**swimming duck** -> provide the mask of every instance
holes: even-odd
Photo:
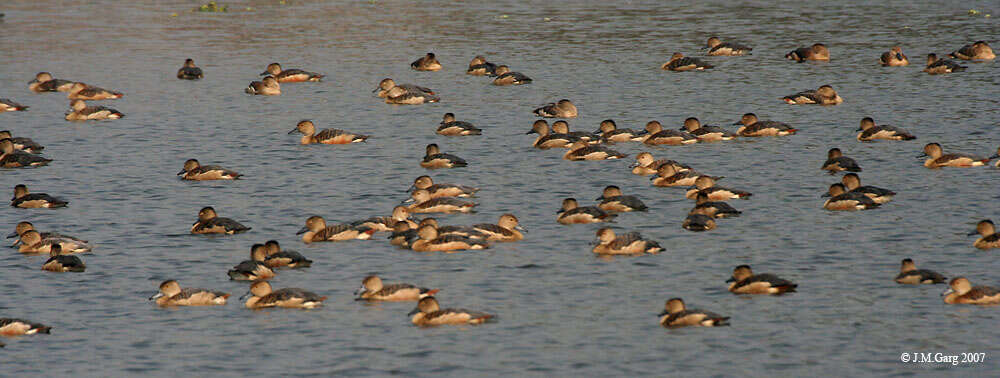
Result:
[[[600,142],[597,137],[593,133],[578,131],[570,131],[568,122],[564,120],[559,120],[552,123],[551,127],[554,134],[569,135],[569,136],[578,138],[583,141],[588,142],[588,144],[596,144]]]
[[[624,195],[618,186],[611,185],[604,188],[601,196],[595,199],[602,202],[598,203],[598,207],[610,213],[638,211],[647,211],[648,207],[640,200],[636,196]]]
[[[706,46],[709,50],[707,55],[714,56],[735,56],[750,55],[751,47],[736,43],[723,42],[717,37],[713,37],[708,38]]]
[[[149,300],[155,300],[156,304],[162,307],[173,306],[196,306],[219,305],[225,305],[230,294],[222,292],[199,288],[181,288],[178,282],[174,280],[166,280],[159,285],[158,292],[149,298]]]
[[[391,104],[408,104],[412,105],[416,104],[431,103],[439,102],[441,98],[428,88],[407,84],[396,85],[393,80],[388,78],[382,80],[376,89],[379,93],[379,97],[384,98],[386,103]]]
[[[198,181],[205,180],[233,180],[243,176],[235,171],[226,169],[220,166],[212,165],[201,166],[197,159],[188,159],[184,164],[183,169],[177,174],[181,179]]]
[[[301,240],[307,244],[314,242],[332,241],[359,240],[368,240],[375,231],[374,229],[359,227],[354,226],[350,224],[340,224],[332,226],[327,226],[325,220],[320,216],[313,215],[307,219],[304,227],[297,232],[296,235],[302,234]]]
[[[30,107],[22,105],[7,98],[0,98],[0,113],[4,112],[15,111],[25,111]]]
[[[597,160],[608,160],[626,158],[628,155],[600,145],[588,145],[587,142],[581,140],[573,143],[570,147],[568,151],[564,154],[563,159],[573,161],[579,161],[586,160],[590,161]]]
[[[522,240],[524,236],[521,232],[528,232],[519,225],[519,221],[517,217],[508,213],[500,216],[496,224],[484,223],[476,224],[471,227],[475,230],[487,236],[486,241],[512,242]]]
[[[15,149],[15,145],[10,138],[4,138],[0,140],[0,167],[7,168],[14,168],[36,166],[44,166],[53,160],[47,159],[31,153]]]
[[[843,100],[830,85],[824,85],[815,90],[810,90],[799,92],[795,94],[786,96],[781,99],[789,104],[808,104],[831,105],[836,105],[842,103]]]
[[[67,97],[71,100],[95,100],[118,99],[123,97],[122,93],[88,85],[81,82],[76,82],[71,86]]]
[[[245,90],[245,93],[253,95],[264,95],[271,96],[280,95],[281,93],[280,85],[278,81],[274,76],[268,75],[263,78],[259,81],[252,81]]]
[[[213,207],[203,207],[198,214],[198,221],[193,224],[191,229],[191,233],[196,234],[234,234],[248,231],[252,228],[243,225],[229,218],[219,217]]]
[[[467,70],[467,74],[472,75],[480,76],[485,75],[494,75],[497,65],[486,61],[486,59],[482,56],[476,56],[470,61],[469,66]]]
[[[963,277],[958,277],[951,280],[949,284],[950,288],[941,294],[944,298],[944,302],[948,304],[966,304],[987,305],[1000,304],[1000,291],[996,288],[988,286],[972,286],[969,280]]]
[[[947,278],[942,275],[933,271],[921,269],[917,269],[912,259],[908,258],[904,258],[901,263],[900,273],[895,278],[895,282],[902,284],[933,284],[944,283]]]
[[[840,171],[861,172],[862,168],[857,163],[854,159],[844,156],[839,148],[833,148],[828,151],[828,158],[820,169],[826,170],[833,174]]]
[[[970,45],[965,45],[960,49],[948,54],[948,58],[968,60],[993,60],[996,56],[989,45],[984,41],[978,41]]]
[[[18,239],[12,246],[18,246],[18,251],[22,253],[51,253],[52,248],[58,246],[62,254],[79,253],[91,251],[93,247],[89,242],[69,237],[58,235],[48,235],[43,238],[42,234],[34,230],[27,230],[20,234]]]
[[[80,246],[86,245],[89,251],[89,242],[75,237],[54,232],[41,232],[36,230],[31,222],[23,221],[17,224],[13,233],[7,235],[7,239],[12,238],[19,237],[23,234],[28,231],[34,230],[39,233],[39,234],[42,239],[48,239],[52,238],[57,239],[66,239]],[[78,248],[68,245],[72,251]],[[17,245],[21,240],[17,240],[14,245]],[[83,252],[78,250],[77,250],[77,252]]]
[[[276,275],[265,262],[267,255],[267,248],[262,244],[254,244],[251,248],[251,259],[242,261],[231,269],[227,273],[231,280],[245,280],[250,281],[271,279]]]
[[[124,117],[126,115],[115,109],[103,106],[87,106],[83,100],[72,100],[70,104],[71,109],[65,113],[65,119],[69,121],[80,120],[91,120],[114,119],[119,119]]]
[[[355,291],[356,300],[381,301],[417,301],[425,297],[431,296],[438,292],[438,289],[430,289],[419,287],[405,283],[401,283],[384,285],[380,277],[376,275],[370,275],[363,279],[361,287]]]
[[[0,336],[10,336],[29,335],[39,333],[49,334],[52,327],[37,323],[32,323],[28,321],[14,318],[0,318]]]
[[[543,120],[538,120],[534,122],[532,129],[525,134],[529,134],[535,133],[539,134],[532,146],[539,149],[562,148],[568,148],[572,146],[574,142],[580,141],[580,138],[564,134],[560,134],[550,133],[550,129],[548,123]]]
[[[530,83],[534,80],[519,72],[510,71],[509,67],[505,65],[500,65],[495,70],[496,78],[492,81],[493,85],[501,86],[510,85],[521,85]]]
[[[684,164],[672,160],[664,159],[656,160],[650,152],[643,152],[636,155],[636,162],[630,165],[631,171],[634,174],[643,176],[653,174],[658,172],[661,166],[669,165],[674,167],[675,172],[681,172],[690,170],[690,167]]]
[[[312,261],[306,258],[297,251],[283,250],[278,242],[274,240],[269,240],[264,245],[266,255],[263,261],[269,268],[283,267],[292,268],[303,268],[311,266]]]
[[[457,121],[454,114],[449,112],[445,114],[442,121],[436,131],[437,134],[448,136],[457,136],[478,135],[482,135],[482,130],[476,127],[471,123],[463,121]]]
[[[758,120],[757,116],[753,113],[747,113],[742,116],[740,120],[733,124],[742,126],[737,131],[738,135],[746,137],[775,136],[782,136],[794,134],[798,131],[789,125],[781,122],[768,120]]]
[[[927,63],[925,69],[922,71],[931,74],[942,74],[963,71],[968,67],[962,66],[955,62],[947,59],[941,59],[937,58],[936,54],[932,53],[927,55]]]
[[[974,243],[974,248],[983,249],[1000,248],[1000,235],[996,232],[994,224],[990,219],[980,221],[977,225],[976,230],[968,235],[981,235]]]
[[[28,138],[24,137],[13,137],[9,130],[0,131],[0,140],[9,139],[14,149],[36,154],[40,153],[45,147]]]
[[[323,129],[317,133],[314,123],[310,120],[303,120],[298,122],[296,128],[288,132],[289,135],[297,132],[303,135],[300,140],[301,145],[305,145],[317,143],[322,144],[347,144],[365,142],[371,136],[358,134],[338,129]]]
[[[203,73],[201,69],[195,65],[193,59],[189,58],[185,60],[185,61],[182,67],[178,71],[176,76],[178,79],[189,80],[195,80],[203,78]]]
[[[19,208],[58,208],[67,206],[68,202],[44,193],[30,193],[25,184],[17,184],[14,189],[14,195],[11,201],[11,206]]]
[[[479,250],[489,248],[488,242],[481,240],[476,240],[465,236],[457,235],[440,235],[436,227],[431,224],[426,224],[417,229],[418,239],[410,243],[410,248],[415,251],[420,252],[455,252],[465,250]]]
[[[675,52],[667,62],[661,65],[661,69],[665,70],[676,71],[704,70],[713,68],[715,67],[696,58],[692,57],[686,57],[681,53]]]
[[[724,178],[720,176],[707,176],[695,171],[688,169],[681,171],[674,165],[664,164],[658,168],[656,176],[650,178],[653,186],[664,187],[689,186],[695,185],[698,179],[703,176],[718,180]]]
[[[484,323],[495,317],[495,315],[462,309],[451,309],[453,308],[440,309],[439,305],[433,295],[420,299],[415,309],[406,315],[412,316],[411,320],[414,325],[421,326],[454,325],[475,325]]]
[[[928,143],[923,150],[925,154],[921,155],[931,157],[925,161],[924,166],[931,169],[943,167],[967,167],[982,166],[988,163],[989,159],[984,158],[968,154],[956,153],[944,154],[941,146],[937,143]]]
[[[788,292],[795,292],[796,284],[790,281],[780,278],[773,274],[766,273],[760,274],[754,274],[749,265],[740,265],[735,268],[730,279],[725,282],[729,283],[728,290],[735,294],[780,294]]]
[[[321,306],[323,301],[328,298],[325,296],[320,296],[314,293],[298,288],[285,288],[277,290],[273,290],[270,284],[266,281],[257,281],[252,284],[249,291],[241,299],[249,297],[245,303],[245,307],[251,309],[256,309],[273,307],[310,309]]]
[[[412,92],[414,93],[421,92],[428,95],[433,95],[436,93],[429,88],[408,84],[396,84],[392,78],[386,78],[382,80],[373,92],[378,92],[377,96],[380,98],[386,98],[390,90],[396,87],[400,87],[405,92]]]
[[[420,237],[417,234],[417,230],[409,225],[408,223],[401,222],[394,225],[393,231],[388,238],[390,240],[390,244],[396,246],[403,248],[410,248],[410,245]]]
[[[827,193],[823,194],[822,197],[830,197],[823,205],[823,209],[838,211],[849,211],[873,209],[881,206],[869,197],[859,192],[848,192],[843,184],[839,183],[835,183],[830,186]]]
[[[647,131],[637,131],[627,128],[619,129],[614,121],[610,119],[608,119],[601,122],[598,130],[593,133],[595,135],[600,136],[600,138],[611,142],[626,142],[630,141],[641,142],[646,138]]]
[[[36,93],[45,92],[53,92],[57,91],[62,92],[68,92],[74,83],[73,81],[58,79],[54,79],[50,73],[46,72],[39,72],[33,80],[28,83],[28,89]]]
[[[60,244],[52,244],[50,248],[50,257],[43,265],[41,269],[43,270],[55,272],[85,272],[86,267],[82,260],[75,256],[67,255],[63,255]]]
[[[707,195],[710,200],[715,201],[734,199],[749,199],[752,193],[740,190],[731,189],[715,185],[716,179],[710,176],[699,176],[695,181],[694,188],[689,189],[686,193],[686,198],[691,199],[696,199],[698,193],[703,193]]]
[[[739,216],[741,213],[726,202],[720,201],[711,201],[706,193],[698,193],[696,196],[696,206],[689,211],[688,215],[696,214],[700,214],[715,218],[723,218]]]
[[[410,213],[453,213],[458,212],[465,213],[472,212],[474,207],[478,205],[473,202],[453,197],[442,197],[432,198],[429,191],[424,189],[418,189],[412,193],[410,198],[404,200],[404,203],[414,202],[407,208]]]
[[[435,183],[431,177],[424,175],[416,178],[412,186],[407,191],[411,191],[420,189],[427,190],[432,198],[445,197],[473,197],[480,189],[475,187],[444,183]]]
[[[562,201],[562,206],[558,213],[557,222],[564,225],[575,224],[597,223],[602,222],[612,222],[617,215],[608,213],[601,209],[595,206],[579,207],[575,198],[567,198]]]
[[[685,131],[695,137],[700,141],[726,141],[735,139],[738,135],[722,128],[718,126],[710,125],[702,125],[698,119],[691,116],[684,121],[684,126],[679,130]]]
[[[712,217],[703,214],[695,213],[687,216],[682,224],[682,228],[691,231],[699,232],[712,230],[716,228],[716,224]]]
[[[417,230],[424,225],[432,225],[436,230],[438,236],[450,236],[452,235],[465,237],[479,241],[488,239],[489,235],[482,232],[470,226],[448,225],[443,226],[438,223],[436,219],[432,217],[422,219],[416,228]]]
[[[272,63],[267,66],[265,71],[259,74],[262,76],[267,75],[273,76],[277,82],[281,83],[286,82],[320,82],[325,75],[301,70],[302,69],[282,69],[279,63]]]
[[[603,227],[596,231],[597,240],[592,252],[596,254],[611,255],[633,255],[646,253],[653,254],[660,253],[663,249],[656,241],[644,239],[639,232],[630,232],[617,236],[610,227]]]
[[[664,311],[659,314],[660,318],[660,324],[665,327],[670,328],[689,326],[703,326],[707,327],[728,325],[728,321],[731,317],[724,317],[714,313],[696,309],[687,309],[684,302],[681,298],[671,298],[666,302]]]
[[[420,163],[420,166],[429,169],[449,168],[464,167],[468,165],[464,159],[454,155],[440,152],[440,149],[437,144],[432,143],[426,146],[425,151],[425,155]]]
[[[555,103],[549,103],[541,107],[534,109],[533,113],[539,116],[549,118],[572,118],[577,117],[578,114],[576,106],[568,99],[562,99]]]
[[[872,186],[862,186],[859,176],[853,173],[849,173],[842,177],[842,182],[848,191],[864,194],[870,198],[875,202],[879,204],[884,204],[891,201],[893,197],[896,193],[890,190]]]
[[[882,66],[905,66],[909,64],[908,58],[902,52],[900,46],[894,46],[890,51],[882,53],[880,57],[879,61]]]
[[[903,129],[888,125],[876,125],[871,117],[866,117],[861,120],[860,127],[857,131],[861,131],[856,138],[860,141],[872,141],[880,139],[889,140],[912,140],[917,138]]]
[[[816,43],[809,47],[803,47],[792,51],[785,55],[786,59],[793,60],[800,63],[808,60],[811,61],[829,61],[830,59],[829,51],[825,45],[820,43]]]
[[[436,58],[434,53],[428,52],[426,55],[418,59],[410,64],[411,68],[418,71],[438,71],[442,69],[442,65],[440,63]]]

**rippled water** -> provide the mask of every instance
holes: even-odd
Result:
[[[995,286],[998,280],[995,252],[974,250],[968,233],[980,218],[997,218],[998,169],[925,169],[915,157],[925,142],[938,141],[947,149],[988,155],[998,146],[998,63],[970,64],[967,72],[933,77],[920,72],[926,52],[946,53],[977,39],[997,42],[997,17],[968,16],[969,7],[996,14],[996,3],[870,5],[865,2],[818,4],[754,2],[736,6],[726,2],[687,6],[646,2],[494,2],[478,3],[375,1],[340,3],[255,1],[227,3],[233,11],[222,14],[190,13],[196,2],[10,2],[2,4],[0,94],[32,107],[28,112],[0,114],[3,128],[43,143],[52,166],[2,172],[2,189],[20,184],[70,200],[67,210],[0,210],[0,227],[6,235],[21,220],[95,241],[99,249],[82,257],[89,268],[84,274],[54,274],[38,271],[45,257],[0,253],[0,316],[22,317],[55,326],[51,335],[6,339],[0,357],[4,375],[230,375],[263,374],[550,375],[781,374],[908,375],[955,370],[976,375],[997,370],[998,308],[942,305],[943,286],[904,287],[893,282],[901,258],[913,257],[919,266]],[[677,147],[614,146],[632,156],[644,150],[726,177],[724,185],[753,191],[753,199],[731,203],[745,213],[706,233],[690,233],[679,227],[691,204],[678,189],[657,188],[627,170],[628,161],[570,163],[560,159],[562,152],[531,149],[531,108],[563,97],[574,100],[582,116],[569,122],[574,130],[593,131],[601,119],[614,118],[621,127],[639,128],[653,118],[675,128],[688,116],[727,126],[747,111],[796,126],[799,135]],[[480,185],[478,214],[438,217],[451,224],[493,222],[501,213],[514,212],[531,233],[520,243],[497,244],[488,251],[442,255],[398,250],[383,240],[303,245],[294,234],[309,215],[320,214],[332,223],[388,214],[415,177],[427,173],[416,164],[431,141],[471,162],[468,168],[434,171],[435,180]],[[146,300],[165,278],[242,295],[248,285],[227,280],[226,270],[247,257],[250,245],[274,238],[316,261],[311,269],[280,272],[274,287],[302,287],[330,297],[322,309],[248,311],[235,301],[224,307],[159,309]],[[600,260],[588,252],[596,225],[561,226],[553,220],[562,197],[574,196],[587,203],[611,183],[644,200],[652,212],[620,215],[616,230],[638,230],[668,247],[661,255]],[[439,288],[441,304],[497,313],[500,321],[484,326],[419,329],[405,316],[413,303],[358,304],[350,294],[370,271],[392,280]],[[818,170],[829,147],[839,147],[863,166],[862,182],[899,191],[895,201],[874,212],[846,213],[825,212],[820,195],[836,179]],[[68,102],[63,94],[31,94],[24,83],[42,71],[127,93],[123,99],[104,103],[128,114],[119,121],[70,123],[61,119]],[[754,46],[752,57],[706,57],[718,69],[700,73],[668,73],[657,68],[675,50],[694,56],[710,34]],[[799,293],[778,297],[736,297],[725,290],[732,267],[745,263],[799,283]],[[272,61],[329,74],[326,82],[283,85],[281,97],[246,97],[241,89]],[[656,317],[666,299],[677,295],[693,306],[732,316],[731,328],[664,330]],[[384,77],[431,87],[441,93],[441,104],[391,107],[372,97],[370,90]],[[317,124],[374,135],[366,145],[301,146],[286,132],[305,117]],[[536,79],[530,86],[493,87],[488,79],[464,75],[464,66],[477,53]],[[209,206],[254,228],[247,234],[225,237],[189,236],[198,208]],[[182,182],[173,175],[189,157],[232,168],[247,176],[238,182]],[[973,366],[905,365],[897,361],[901,352],[987,352],[987,362]],[[920,138],[911,142],[858,143],[854,131],[863,116],[908,129]],[[847,101],[835,107],[787,106],[778,97],[831,83]],[[485,129],[482,137],[441,138],[433,131],[446,111]],[[829,45],[834,59],[830,63],[796,64],[782,59],[787,51],[817,42]],[[876,58],[897,43],[915,64],[904,68],[880,68]],[[446,68],[437,74],[411,71],[407,64],[428,51],[435,52]],[[172,75],[188,56],[206,71],[204,81],[179,81]]]

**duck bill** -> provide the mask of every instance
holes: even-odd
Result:
[[[379,91],[380,90],[382,89],[380,88],[382,87],[378,86],[371,92],[374,93],[375,93]]]
[[[355,296],[359,296],[367,292],[367,288],[363,286],[362,286],[355,290],[353,295]]]
[[[950,288],[940,294],[941,297],[946,296],[954,292],[954,290]]]
[[[154,300],[164,296],[165,295],[161,292],[157,292],[157,293],[148,298],[148,300]]]
[[[725,282],[727,283],[736,282],[736,279],[731,277],[731,278],[726,280]]]
[[[600,201],[605,199],[605,196],[603,195],[601,196],[596,198],[595,201]]]
[[[260,72],[259,76],[263,76],[271,74],[267,71],[265,71],[261,73]]]
[[[821,195],[821,198],[824,198],[831,197],[830,193],[825,193]]]
[[[298,235],[303,234],[309,231],[309,230],[308,226],[302,228],[295,234]]]
[[[987,159],[991,159],[989,160],[1000,158],[1000,154],[996,154],[991,156]]]
[[[973,231],[967,234],[967,236],[970,236],[979,235],[979,234],[978,230],[974,231]]]
[[[529,231],[519,225],[514,227],[515,229],[521,231],[525,233],[529,233],[527,232]]]
[[[416,188],[415,184],[413,185],[412,185],[405,191],[407,192],[411,192],[415,190]]]
[[[732,125],[734,126],[739,125],[743,125],[742,122],[738,121],[736,123],[735,121]]]
[[[920,155],[916,156],[916,158],[923,158],[928,157],[930,156],[925,153],[921,153]]]
[[[188,170],[184,169],[182,170],[175,175],[182,175],[188,172],[186,171]]]
[[[407,316],[411,316],[416,314],[420,312],[420,311],[419,307],[416,307],[408,313],[407,312]]]
[[[531,130],[527,132],[524,134],[527,135],[537,133],[535,130]]]
[[[414,200],[411,196],[410,198],[405,199],[399,203],[402,203],[400,204],[407,203],[415,202],[415,198]]]
[[[6,238],[13,238],[19,236],[17,232],[16,231],[12,233],[7,235]]]
[[[244,300],[246,298],[251,296],[252,294],[252,292],[248,290],[246,293],[239,297],[239,300]]]
[[[666,310],[664,310],[656,315],[659,317],[661,317],[669,314],[670,313]]]
[[[287,134],[290,135],[299,131],[298,130],[297,128],[295,129],[294,129],[288,132]]]

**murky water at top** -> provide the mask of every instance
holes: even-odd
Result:
[[[979,219],[1000,217],[997,169],[925,169],[916,157],[926,142],[938,141],[948,150],[989,155],[1000,145],[997,62],[969,65],[967,72],[936,76],[920,73],[927,52],[946,53],[980,38],[997,45],[997,17],[968,16],[969,8],[995,14],[995,2],[954,5],[920,1],[889,6],[854,1],[824,4],[774,3],[675,5],[654,3],[380,1],[339,3],[258,1],[232,2],[228,13],[191,13],[196,2],[5,2],[1,7],[0,94],[32,107],[28,112],[0,114],[0,127],[43,143],[51,166],[0,172],[0,190],[21,183],[72,202],[60,211],[0,209],[0,227],[6,235],[19,220],[93,240],[99,249],[81,256],[89,268],[84,274],[53,274],[38,270],[46,257],[0,253],[0,316],[22,317],[54,326],[52,334],[3,340],[1,370],[10,375],[283,375],[287,374],[414,375],[756,375],[765,374],[913,375],[956,370],[977,375],[997,369],[998,308],[943,305],[940,286],[903,287],[892,282],[904,257],[951,277],[963,274],[977,284],[998,285],[996,252],[974,250],[968,233]],[[531,108],[565,97],[581,109],[570,128],[590,132],[609,117],[621,127],[640,128],[653,118],[674,129],[688,116],[728,127],[746,111],[794,125],[799,135],[655,149],[634,143],[614,146],[632,156],[642,151],[688,163],[703,172],[726,176],[724,185],[754,192],[751,200],[730,202],[745,213],[706,233],[690,233],[679,227],[691,204],[680,189],[657,188],[627,170],[628,161],[567,163],[558,152],[531,149]],[[493,222],[504,212],[515,213],[530,232],[523,242],[502,244],[483,252],[422,254],[396,249],[383,240],[303,245],[294,234],[310,214],[324,215],[330,223],[388,214],[415,177],[428,173],[417,165],[428,142],[467,159],[470,167],[431,172],[436,180],[480,186],[478,214],[438,216],[446,224]],[[246,310],[235,299],[246,291],[247,283],[228,281],[225,271],[248,256],[250,245],[274,239],[316,261],[310,269],[280,272],[273,286],[305,288],[331,298],[319,310]],[[588,204],[610,183],[644,200],[651,212],[619,216],[616,231],[639,231],[668,248],[657,256],[600,260],[589,252],[597,225],[559,226],[554,214],[565,196]],[[419,329],[405,316],[413,303],[357,304],[350,294],[371,271],[388,280],[441,289],[440,304],[497,313],[500,321],[483,326]],[[825,212],[820,195],[837,179],[818,170],[831,146],[840,148],[863,165],[862,182],[898,191],[897,199],[878,210],[854,213]],[[112,122],[65,122],[66,94],[32,94],[25,85],[39,71],[124,92],[124,99],[101,103],[128,114]],[[173,278],[183,285],[233,292],[227,307],[159,309],[146,300],[162,280]],[[670,73],[657,68],[675,51],[695,56],[711,34],[755,47],[749,57],[706,57],[717,69],[698,73]],[[740,263],[796,281],[800,292],[780,297],[731,295],[724,282]],[[666,299],[677,296],[693,306],[733,317],[731,328],[664,330],[656,321]],[[323,83],[286,84],[280,97],[247,96],[241,90],[271,62],[328,74]],[[384,77],[434,88],[443,97],[439,104],[392,107],[373,97],[370,90]],[[313,119],[318,128],[338,128],[374,135],[365,145],[300,147],[297,136],[286,135],[299,119]],[[487,79],[463,74],[471,57],[481,54],[535,79],[529,86],[493,87]],[[224,237],[190,236],[187,231],[204,205],[254,228],[247,234]],[[182,182],[174,176],[188,157],[238,170],[246,179],[234,182]],[[973,365],[904,365],[898,361],[901,352],[987,352],[987,362]],[[917,141],[860,143],[855,138],[859,120],[866,116],[913,131]],[[780,96],[831,83],[847,101],[835,107],[788,106]],[[445,111],[484,129],[483,136],[446,138],[433,133]],[[782,59],[787,51],[819,41],[830,46],[831,62],[798,64]],[[881,68],[877,56],[898,43],[913,61],[909,68]],[[408,63],[430,51],[436,53],[446,69],[433,73],[411,71]],[[174,73],[189,56],[205,71],[205,80],[175,80]]]

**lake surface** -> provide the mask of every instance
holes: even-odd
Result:
[[[887,6],[858,1],[831,3],[720,2],[685,5],[659,3],[379,1],[342,2],[268,1],[227,2],[229,13],[193,13],[193,1],[4,2],[0,31],[6,46],[0,56],[0,94],[32,107],[26,112],[0,114],[1,127],[43,143],[50,167],[0,171],[0,189],[21,184],[71,201],[65,210],[0,210],[0,232],[9,233],[20,220],[96,242],[83,274],[54,274],[38,270],[47,257],[0,253],[0,316],[24,318],[54,326],[51,335],[5,338],[0,357],[3,375],[112,376],[379,375],[521,376],[806,375],[827,371],[839,375],[995,375],[1000,359],[1000,308],[942,304],[943,285],[903,286],[892,282],[904,257],[951,277],[966,275],[974,284],[999,285],[997,252],[973,249],[975,221],[1000,218],[1000,170],[992,168],[927,170],[916,157],[927,142],[939,142],[947,150],[991,155],[1000,143],[999,63],[967,64],[967,72],[934,76],[920,72],[927,52],[944,54],[981,38],[997,46],[999,10],[994,2],[959,4],[923,1]],[[309,215],[323,215],[330,224],[389,214],[422,169],[417,165],[428,142],[467,159],[470,167],[429,172],[438,181],[480,186],[478,214],[437,216],[445,224],[493,223],[501,213],[513,212],[530,232],[523,242],[499,244],[484,252],[422,254],[394,248],[380,232],[374,240],[304,245],[295,234]],[[580,110],[570,129],[593,131],[604,118],[637,130],[653,118],[674,129],[690,116],[726,127],[747,112],[792,124],[799,135],[677,147],[613,146],[631,157],[622,161],[566,162],[561,151],[531,149],[532,108],[563,98],[572,99]],[[727,177],[721,184],[755,193],[749,201],[730,202],[745,213],[701,234],[680,227],[691,204],[680,189],[651,187],[648,178],[632,175],[627,167],[641,150],[689,164],[703,172]],[[248,256],[250,245],[271,239],[316,261],[309,269],[280,271],[272,286],[304,288],[329,297],[321,309],[249,311],[237,299],[249,285],[227,280],[226,271]],[[612,183],[645,201],[651,212],[619,215],[615,231],[640,231],[668,249],[659,255],[604,260],[589,252],[597,225],[560,226],[555,213],[564,197],[576,197],[586,206]],[[414,303],[358,304],[351,295],[364,276],[375,271],[386,280],[443,289],[437,296],[443,307],[461,307],[499,314],[499,321],[485,326],[417,328],[405,316]],[[818,170],[832,146],[861,163],[863,183],[898,191],[896,200],[872,212],[823,211],[820,195],[838,178]],[[126,93],[121,100],[98,102],[126,113],[117,121],[67,122],[65,93],[32,94],[25,85],[40,71]],[[226,307],[161,309],[146,300],[164,279],[233,293]],[[717,68],[706,72],[671,73],[658,69],[674,51],[696,56],[711,35],[753,46],[748,57],[704,57]],[[724,282],[740,263],[797,282],[798,293],[777,297],[731,295]],[[285,84],[280,97],[246,96],[242,89],[271,62],[328,74],[322,83]],[[683,297],[689,306],[731,316],[732,327],[665,330],[656,315],[669,297]],[[443,99],[438,104],[393,107],[370,93],[384,77],[434,88]],[[300,146],[298,135],[285,135],[300,120],[372,135],[367,144]],[[535,79],[529,86],[493,87],[488,79],[463,74],[471,57],[481,54]],[[187,233],[203,205],[254,228],[249,233],[222,238]],[[236,182],[183,182],[174,175],[188,157],[238,170],[246,177]],[[862,116],[911,130],[916,141],[859,143],[855,131]],[[987,352],[986,363],[966,365],[900,363],[901,352]],[[780,96],[831,83],[846,101],[835,107],[786,106]],[[485,130],[481,137],[444,137],[433,133],[446,111]],[[816,42],[826,43],[833,57],[829,63],[792,63],[783,54]],[[881,68],[877,57],[897,43],[912,61],[907,68]],[[412,72],[408,64],[431,50],[446,68],[439,72]],[[178,81],[173,75],[188,56],[206,72],[201,81]],[[970,7],[994,16],[969,16]]]

